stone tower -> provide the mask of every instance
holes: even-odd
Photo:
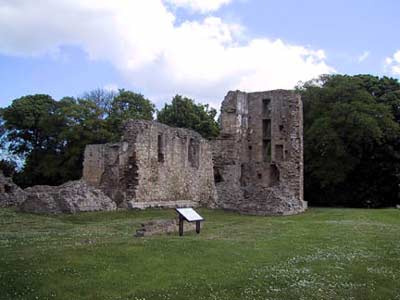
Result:
[[[260,215],[282,215],[299,213],[305,210],[307,205],[303,198],[303,133],[302,104],[300,96],[292,91],[282,90],[276,90],[267,92],[247,93],[237,91],[228,93],[221,106],[221,135],[213,142],[214,177],[218,195],[218,206],[227,209],[234,210],[244,213]]]

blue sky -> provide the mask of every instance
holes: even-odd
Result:
[[[0,0],[0,108],[9,105],[13,99],[27,94],[40,93],[50,94],[56,99],[66,96],[80,96],[83,92],[96,88],[127,88],[142,93],[160,106],[177,93],[190,96],[201,102],[208,102],[217,107],[226,92],[231,89],[262,90],[277,88],[292,88],[298,81],[310,79],[322,73],[373,74],[400,78],[400,39],[398,35],[400,2],[393,0],[357,0],[349,1],[282,0],[278,1],[260,0],[117,0],[113,1],[87,0],[45,0],[40,2],[29,0]]]

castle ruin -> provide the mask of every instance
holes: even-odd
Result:
[[[245,213],[259,215],[294,214],[305,210],[306,204],[303,200],[303,135],[302,104],[300,96],[291,91],[281,90],[252,93],[237,92],[229,92],[222,104],[221,111],[221,135],[213,142],[214,177],[218,195],[218,206],[225,209],[236,210]]]
[[[213,168],[211,144],[199,134],[191,130],[171,127],[154,121],[132,120],[126,123],[121,142],[114,144],[88,145],[85,150],[83,177],[86,182],[100,189],[116,202],[119,207],[137,208],[156,207],[201,206],[211,207],[215,205],[215,201],[217,197],[213,176]]]
[[[284,215],[302,212],[306,209],[306,203],[303,198],[303,142],[302,103],[300,97],[292,91],[277,90],[268,92],[246,93],[238,91],[229,92],[222,104],[221,113],[221,135],[214,140],[206,140],[192,130],[171,127],[152,121],[127,121],[120,144],[88,145],[85,151],[83,178],[87,183],[100,189],[121,207],[134,208],[200,206],[238,211],[242,213],[258,215]]]

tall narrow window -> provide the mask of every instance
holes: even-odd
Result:
[[[245,169],[245,165],[243,164],[241,164],[241,171],[240,182],[242,187],[247,185],[246,182]]]
[[[214,169],[214,182],[217,183],[223,182],[223,178],[221,174],[220,168],[214,166],[213,171]]]
[[[272,130],[271,123],[271,119],[265,119],[261,122],[263,122],[262,130],[263,144],[263,158],[264,162],[271,162],[271,151],[272,153],[271,146]]]
[[[199,166],[199,149],[200,151],[199,141],[196,140],[191,138],[189,141],[188,154],[188,160],[191,166],[195,168],[198,168]]]
[[[164,135],[160,134],[158,136],[157,146],[158,150],[158,162],[164,162],[164,145],[163,136]]]
[[[265,118],[270,118],[271,112],[271,99],[263,99],[263,106],[262,111],[264,119]]]
[[[263,138],[266,139],[271,139],[271,120],[269,119],[264,119],[263,122]]]
[[[271,111],[271,99],[263,99],[262,102],[262,136],[263,142],[262,140],[263,160],[265,162],[271,162],[272,158],[271,155],[272,151],[271,146],[272,132]]]
[[[270,171],[270,182],[269,184],[271,187],[277,185],[279,183],[280,179],[280,174],[279,170],[275,164],[271,164]]]
[[[268,140],[264,139],[263,142],[263,158],[264,162],[271,162],[271,140]]]

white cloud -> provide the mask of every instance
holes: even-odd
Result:
[[[370,56],[370,52],[368,51],[364,51],[357,59],[359,63],[361,63],[365,61]]]
[[[194,97],[199,100],[210,101],[217,107],[224,94],[230,89],[241,89],[250,91],[280,88],[293,88],[298,81],[311,79],[323,73],[335,72],[326,62],[324,51],[287,43],[279,39],[273,40],[267,38],[243,39],[244,28],[238,24],[230,24],[217,17],[207,17],[200,21],[187,21],[176,25],[175,17],[162,0],[116,0],[112,1],[88,0],[43,0],[39,1],[23,0],[0,0],[0,52],[4,54],[34,56],[55,53],[64,45],[72,45],[80,47],[86,51],[91,59],[109,61],[133,84],[149,97],[166,101],[172,94],[179,93]],[[203,3],[203,9],[212,10],[229,1],[173,1],[179,4],[190,3],[196,7],[197,3]]]
[[[219,9],[222,6],[230,3],[233,0],[165,0],[166,2],[171,4],[177,7],[181,7],[189,9],[195,12],[199,12],[204,13],[215,11]]]
[[[386,58],[385,63],[385,69],[392,73],[394,75],[400,75],[400,50],[398,50],[398,51],[394,53],[392,57],[390,57]]]

